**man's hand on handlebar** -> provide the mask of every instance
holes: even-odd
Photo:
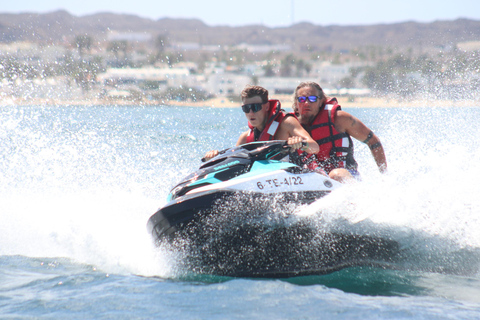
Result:
[[[203,162],[205,162],[218,155],[219,153],[219,151],[217,150],[210,150],[212,151],[208,151],[202,159]]]
[[[294,137],[289,137],[287,140],[287,145],[290,146],[291,150],[295,150],[302,149],[307,146],[306,145],[303,140],[302,137],[296,136],[292,136]]]

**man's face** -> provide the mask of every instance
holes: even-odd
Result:
[[[253,97],[244,99],[243,102],[244,105],[253,104],[258,104],[256,103],[262,104],[262,108],[258,111],[254,112],[250,108],[249,112],[245,113],[247,119],[252,126],[260,130],[263,130],[267,116],[268,111],[269,103],[262,103],[262,100],[260,96],[255,96]]]
[[[303,102],[295,101],[301,122],[304,123],[310,123],[315,118],[319,111],[324,101],[317,97],[317,102],[311,102],[308,98]],[[301,87],[297,93],[297,97],[303,97],[318,96],[318,93],[316,89],[312,87]]]

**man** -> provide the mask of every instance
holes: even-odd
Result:
[[[346,181],[358,175],[357,164],[353,156],[353,146],[352,137],[367,144],[371,150],[373,156],[379,169],[382,173],[387,171],[387,163],[383,147],[378,137],[366,126],[357,118],[344,111],[342,111],[335,98],[330,99],[326,97],[320,85],[314,82],[303,82],[295,89],[294,110],[299,119],[301,124],[318,144],[321,150],[316,154],[316,164],[325,170],[331,178],[341,182]]]
[[[259,86],[247,86],[242,92],[241,97],[243,102],[242,109],[248,121],[249,130],[241,134],[236,144],[238,146],[249,142],[275,140],[287,140],[287,144],[291,146],[292,149],[296,150],[300,149],[310,154],[315,154],[319,152],[318,144],[314,141],[293,115],[284,113],[278,100],[268,100],[268,90]],[[219,154],[217,150],[211,150],[205,156],[206,161],[207,160]],[[302,142],[307,142],[306,146],[302,146]]]

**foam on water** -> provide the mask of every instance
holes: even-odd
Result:
[[[131,145],[132,139],[144,142],[145,137],[136,138],[136,132],[121,132],[117,129],[104,130],[106,124],[99,121],[91,125],[86,124],[91,118],[75,112],[57,115],[58,111],[40,108],[27,109],[21,108],[17,110],[5,110],[2,117],[6,125],[0,134],[3,141],[1,162],[0,213],[2,220],[0,227],[0,255],[19,255],[33,257],[65,257],[81,263],[91,264],[110,272],[165,276],[170,273],[170,264],[166,255],[159,254],[145,228],[148,217],[161,205],[170,185],[164,180],[173,180],[171,171],[152,172],[151,167],[158,165],[159,157],[142,143],[138,142],[136,146]],[[136,147],[140,149],[135,152],[130,151]],[[154,194],[163,196],[155,199]]]
[[[365,147],[359,146],[359,161],[362,165],[363,180],[336,191],[331,195],[298,212],[299,217],[314,217],[325,228],[348,228],[350,232],[374,234],[398,241],[405,256],[404,266],[408,268],[473,275],[478,275],[480,264],[480,197],[480,138],[471,119],[465,117],[466,110],[456,116],[453,109],[434,109],[428,110],[407,110],[403,113],[398,113],[382,126],[387,126],[380,136],[386,149],[389,168],[389,174],[380,175]],[[472,110],[472,118],[478,119],[479,114],[477,110]]]

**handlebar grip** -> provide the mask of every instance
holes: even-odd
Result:
[[[218,153],[215,157],[222,154],[223,154],[229,150],[230,150],[230,148],[226,148],[228,149],[225,149],[218,151]],[[201,158],[201,162],[205,162],[211,159],[207,159],[206,157],[202,157],[204,158]],[[214,157],[210,158],[213,159]]]
[[[308,146],[308,142],[306,141],[302,141],[302,147]],[[287,141],[285,141],[284,146],[284,148],[288,148],[291,146],[289,146]]]

